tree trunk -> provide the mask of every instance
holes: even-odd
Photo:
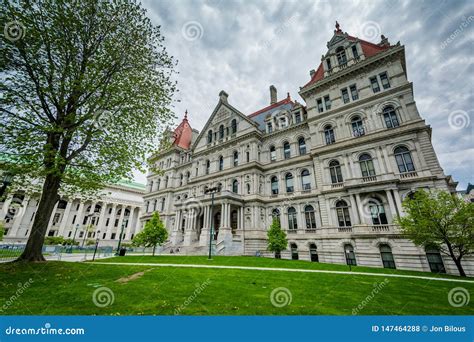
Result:
[[[18,261],[32,262],[45,261],[45,259],[42,254],[42,248],[49,221],[56,203],[59,199],[58,191],[60,186],[60,178],[56,175],[51,174],[46,177],[43,187],[41,197],[28,241],[26,246],[23,252],[17,260]]]
[[[454,261],[461,277],[466,277],[466,274],[464,270],[462,265],[461,264],[461,259],[459,258],[453,258]]]
[[[154,245],[153,250],[152,256],[155,256],[156,245]]]

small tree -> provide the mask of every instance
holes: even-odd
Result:
[[[155,212],[152,217],[145,225],[144,229],[133,238],[133,244],[137,246],[153,247],[153,257],[155,254],[155,250],[157,245],[162,245],[166,241],[168,237],[168,233],[164,225],[159,216],[158,212]]]
[[[460,276],[466,276],[461,263],[463,256],[474,254],[474,204],[464,201],[460,198],[444,191],[429,192],[420,190],[415,193],[413,199],[407,198],[403,203],[403,205],[406,215],[397,220],[404,234],[418,246],[433,246],[439,249],[440,252],[451,257],[458,269]]]
[[[267,233],[268,239],[268,250],[275,253],[275,258],[281,258],[281,251],[286,249],[288,242],[286,237],[286,233],[281,229],[280,220],[276,217],[274,217],[271,224],[270,228]]]

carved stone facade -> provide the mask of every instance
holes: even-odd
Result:
[[[306,105],[291,100],[290,95],[277,102],[275,86],[270,87],[271,97],[270,105],[250,115],[246,115],[228,103],[228,95],[222,90],[217,105],[200,133],[191,129],[186,116],[171,148],[156,155],[153,160],[163,173],[148,173],[143,222],[149,219],[154,211],[159,211],[170,234],[170,240],[165,247],[165,252],[178,249],[180,253],[206,254],[211,239],[214,253],[220,255],[271,255],[267,250],[267,230],[274,216],[278,216],[289,241],[288,250],[282,253],[283,257],[334,263],[351,263],[359,265],[428,271],[444,269],[450,273],[458,273],[452,261],[435,250],[421,248],[401,237],[393,218],[403,214],[402,201],[416,189],[442,189],[454,192],[457,184],[444,174],[431,143],[431,129],[420,116],[415,103],[412,84],[407,79],[404,47],[399,44],[390,45],[384,36],[378,45],[345,34],[338,26],[318,69],[310,72],[311,80],[298,91]],[[184,134],[192,138],[189,146],[175,143]],[[473,262],[466,259],[466,272],[474,274]],[[217,188],[213,201],[206,189]],[[211,225],[215,229],[210,236]]]

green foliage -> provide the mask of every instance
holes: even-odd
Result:
[[[65,239],[61,236],[55,236],[51,237],[49,236],[45,238],[44,244],[47,245],[65,245]]]
[[[159,216],[158,212],[154,212],[151,219],[146,223],[144,229],[135,236],[132,241],[134,246],[155,247],[162,244],[166,241],[168,237],[168,233],[164,225]]]
[[[66,245],[70,246],[72,245],[77,246],[79,245],[79,241],[73,241],[73,239],[64,239],[63,245],[65,245],[66,247]]]
[[[29,186],[31,179],[42,179],[50,175],[60,176],[62,193],[93,193],[108,183],[131,177],[133,168],[144,169],[147,157],[157,146],[158,134],[173,117],[170,106],[176,85],[171,79],[176,63],[167,53],[159,27],[152,24],[141,4],[134,1],[43,1],[40,6],[28,1],[14,2],[4,0],[0,14],[2,24],[16,22],[23,36],[0,35],[0,68],[2,75],[0,82],[0,150],[3,154],[0,168],[12,172],[19,187]]]
[[[286,237],[286,233],[281,229],[280,222],[279,218],[274,217],[271,224],[270,228],[267,233],[268,239],[268,250],[277,254],[286,249],[288,242]]]
[[[4,236],[5,231],[4,226],[2,222],[0,222],[0,241],[2,241]]]
[[[403,207],[406,215],[397,220],[404,234],[418,246],[432,246],[439,249],[443,253],[450,256],[457,265],[461,275],[464,273],[459,264],[463,256],[474,254],[474,203],[466,202],[460,198],[445,191],[436,191],[430,192],[422,190],[418,190],[414,195],[413,199],[407,198],[403,203]]]
[[[88,239],[87,241],[86,239],[85,245],[87,246],[91,246],[96,244],[96,241],[92,239]]]

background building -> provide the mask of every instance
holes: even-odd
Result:
[[[129,242],[140,229],[140,219],[143,202],[144,187],[142,184],[123,181],[106,187],[99,198],[92,201],[79,198],[68,198],[64,197],[56,204],[48,226],[46,236],[61,236],[71,239],[75,237],[76,241],[82,241],[99,237],[101,246],[117,246],[123,226],[122,241]],[[28,196],[20,191],[12,194],[0,203],[0,221],[3,221],[6,229],[3,242],[10,243],[26,243],[31,230],[40,194]]]
[[[283,257],[335,263],[344,263],[425,271],[458,273],[455,265],[435,249],[418,247],[400,236],[399,228],[392,222],[399,215],[404,215],[401,203],[417,189],[440,189],[455,192],[456,183],[443,172],[431,143],[431,130],[418,113],[413,93],[413,88],[407,77],[404,45],[391,45],[383,35],[378,45],[343,33],[338,24],[318,67],[310,72],[310,81],[298,91],[306,105],[293,101],[289,94],[278,100],[276,87],[270,86],[270,102],[268,106],[247,116],[229,103],[227,92],[221,91],[217,105],[200,133],[192,129],[186,114],[181,124],[169,136],[171,147],[157,154],[153,160],[162,173],[150,172],[144,198],[145,211],[142,220],[147,221],[154,211],[159,211],[170,233],[167,250],[179,247],[182,253],[205,254],[208,248],[211,221],[216,229],[212,237],[214,252],[219,255],[255,255],[258,251],[266,256],[266,232],[273,217],[277,216],[288,235],[289,247]],[[215,186],[220,190],[215,194],[215,205],[211,210],[211,196],[205,191]],[[466,273],[474,274],[473,263],[465,259]]]

